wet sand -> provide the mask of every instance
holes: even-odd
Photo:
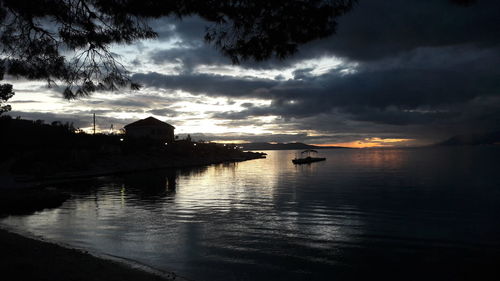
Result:
[[[141,270],[132,268],[125,264],[95,257],[83,251],[67,248],[51,243],[24,237],[6,230],[0,229],[0,264],[1,280],[9,281],[12,280],[43,280],[52,281],[83,280],[87,281],[98,280],[118,280],[123,281],[132,280],[136,281],[149,280],[179,280],[172,274],[158,275]]]

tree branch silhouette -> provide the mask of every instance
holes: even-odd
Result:
[[[160,1],[144,0],[0,0],[0,26],[1,64],[6,73],[31,79],[45,79],[50,87],[60,81],[65,85],[64,97],[70,99],[88,95],[97,90],[112,90],[126,86],[136,89],[140,86],[131,81],[127,71],[116,56],[109,49],[110,44],[129,44],[137,40],[157,38],[157,35],[148,24],[149,19],[171,16],[179,18],[192,15],[198,15],[212,23],[205,36],[206,41],[213,44],[224,54],[230,57],[234,63],[249,59],[262,60],[274,57],[282,59],[296,52],[298,45],[332,34],[335,30],[335,18],[350,10],[355,0],[313,0],[309,1],[291,0],[261,1],[239,0],[209,0],[205,1],[187,0]]]
[[[0,115],[11,110],[11,106],[10,105],[6,105],[5,102],[6,102],[15,94],[12,90],[12,85],[10,84],[0,84]]]
[[[351,10],[356,0],[205,0],[173,0],[167,1],[136,0],[0,0],[0,72],[29,79],[45,79],[50,87],[60,82],[65,86],[63,96],[68,99],[86,96],[97,90],[112,90],[127,86],[133,89],[139,89],[139,85],[130,80],[128,71],[119,61],[118,57],[110,51],[110,44],[129,44],[142,39],[153,39],[159,35],[148,25],[148,20],[169,16],[173,16],[181,19],[186,16],[197,15],[209,22],[204,38],[235,63],[247,60],[261,61],[272,57],[283,59],[295,53],[299,46],[308,42],[334,34],[337,26],[337,18]],[[475,0],[447,0],[458,4],[469,5]]]

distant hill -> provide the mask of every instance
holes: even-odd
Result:
[[[442,142],[435,144],[441,146],[469,145],[475,145],[500,144],[500,131],[491,132],[480,134],[466,134],[454,136]]]
[[[333,146],[329,147],[318,146],[310,145],[302,143],[274,143],[260,142],[258,143],[249,143],[241,144],[238,146],[242,146],[244,151],[245,150],[295,150],[318,149],[334,149],[347,148],[345,147],[337,147]]]

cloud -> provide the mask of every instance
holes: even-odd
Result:
[[[180,90],[193,94],[212,96],[233,97],[243,97],[272,99],[272,104],[268,108],[248,106],[248,114],[267,115],[271,114],[297,116],[324,112],[339,107],[346,107],[350,109],[371,107],[381,109],[393,106],[404,110],[417,109],[422,106],[432,107],[468,101],[478,96],[496,95],[498,85],[497,78],[500,73],[495,70],[468,72],[451,69],[420,69],[406,68],[399,64],[397,68],[374,70],[368,68],[351,75],[340,75],[336,72],[314,77],[301,76],[299,80],[274,81],[274,80],[204,74],[195,74],[165,75],[157,73],[135,74],[132,78],[148,86],[174,90]]]
[[[165,41],[178,40],[178,42],[184,42],[186,45],[190,42],[202,42],[205,32],[206,27],[211,24],[197,16],[192,16],[184,17],[180,19],[174,16],[175,17],[168,17],[151,20],[149,24],[158,34],[158,40]]]
[[[133,75],[132,79],[141,83],[146,86],[174,90],[181,90],[193,94],[204,94],[210,96],[241,97],[249,96],[253,97],[258,96],[263,96],[265,93],[258,91],[261,89],[266,89],[276,85],[276,81],[265,79],[250,78],[229,76],[208,74],[190,73],[182,73],[179,75],[168,75],[155,72],[139,73]]]
[[[328,38],[311,42],[300,47],[297,54],[285,60],[272,59],[262,62],[247,61],[242,63],[243,67],[258,69],[282,69],[303,60],[328,55],[340,56],[353,61],[371,61],[402,54],[423,47],[441,47],[467,44],[488,47],[497,46],[500,42],[500,31],[495,27],[500,25],[500,19],[497,15],[500,11],[500,4],[495,0],[488,0],[478,1],[474,4],[466,7],[452,4],[451,1],[387,0],[389,1],[359,1],[352,11],[338,19],[339,23],[336,34]],[[180,48],[169,50],[157,50],[151,54],[151,58],[156,58],[159,62],[163,60],[179,59],[186,63],[186,68],[191,68],[196,64],[220,64],[230,62],[211,46],[203,43],[205,28],[211,24],[198,17],[187,17],[181,21],[171,18],[160,20],[153,27],[159,31],[160,39],[165,40],[178,39]]]
[[[474,5],[467,7],[454,5],[448,1],[421,1],[417,0],[407,1],[391,0],[387,1],[360,1],[352,11],[339,19],[339,24],[337,34],[325,40],[317,40],[303,47],[300,55],[305,56],[309,54],[333,54],[358,61],[370,61],[401,54],[422,47],[438,47],[468,44],[488,47],[497,46],[500,42],[499,30],[493,27],[500,25],[500,19],[498,15],[500,8],[498,1],[492,0],[477,1]]]
[[[111,115],[113,111],[141,112],[162,116],[188,116],[190,111],[213,116],[213,120],[230,128],[255,125],[272,127],[277,141],[347,142],[370,137],[393,138],[440,139],[452,134],[477,130],[484,131],[500,129],[500,19],[500,2],[493,0],[483,0],[466,7],[454,5],[449,1],[394,0],[382,1],[360,1],[351,12],[339,18],[338,33],[331,37],[311,42],[300,47],[297,54],[285,60],[270,59],[264,62],[243,61],[236,72],[226,71],[234,66],[212,46],[203,43],[203,36],[208,23],[198,17],[188,17],[180,21],[174,18],[153,20],[153,27],[160,34],[159,43],[143,43],[141,55],[136,64],[152,72],[139,72],[132,75],[132,79],[145,85],[141,93],[115,95],[112,99],[87,100],[102,114]],[[310,59],[322,60],[326,57],[336,57],[340,63],[329,68],[319,69],[306,63]],[[227,109],[205,107],[193,105],[218,97],[227,98]],[[247,139],[239,134],[229,132],[216,137]],[[248,140],[269,140],[265,136],[249,135]],[[177,66],[176,71],[165,71],[163,67],[173,63]],[[256,78],[258,71],[266,71],[268,78]],[[176,108],[175,103],[186,101],[190,104]],[[266,100],[265,104],[247,100]],[[208,66],[200,73],[201,66]],[[126,122],[109,119],[110,122]],[[201,118],[194,113],[192,118]]]
[[[153,109],[146,111],[149,113],[160,116],[172,117],[177,115],[179,112],[175,111],[177,110],[166,108],[161,108],[159,109]]]
[[[156,49],[150,52],[148,55],[149,62],[153,64],[176,63],[180,63],[181,65],[180,72],[192,72],[197,66],[204,65],[217,65],[230,64],[230,60],[219,53],[215,49],[205,45],[198,45],[194,47],[182,47],[160,50],[162,49]]]
[[[37,103],[40,101],[32,100],[17,100],[13,101],[9,101],[9,103],[14,104],[29,103]]]
[[[110,100],[105,103],[108,105],[122,107],[129,107],[133,108],[135,107],[144,108],[148,108],[150,105],[151,104],[145,101],[136,100],[136,99],[125,98],[125,99]]]

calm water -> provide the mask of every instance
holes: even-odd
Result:
[[[158,171],[103,178],[61,186],[72,193],[72,198],[59,208],[30,215],[3,219],[2,224],[36,234],[52,240],[134,260],[196,280],[344,280],[379,277],[410,280],[435,279],[476,279],[478,274],[484,277],[499,273],[497,267],[500,263],[500,147],[462,148],[320,150],[328,161],[299,166],[290,163],[296,151],[268,151],[268,158],[233,164],[211,166],[192,170]]]

